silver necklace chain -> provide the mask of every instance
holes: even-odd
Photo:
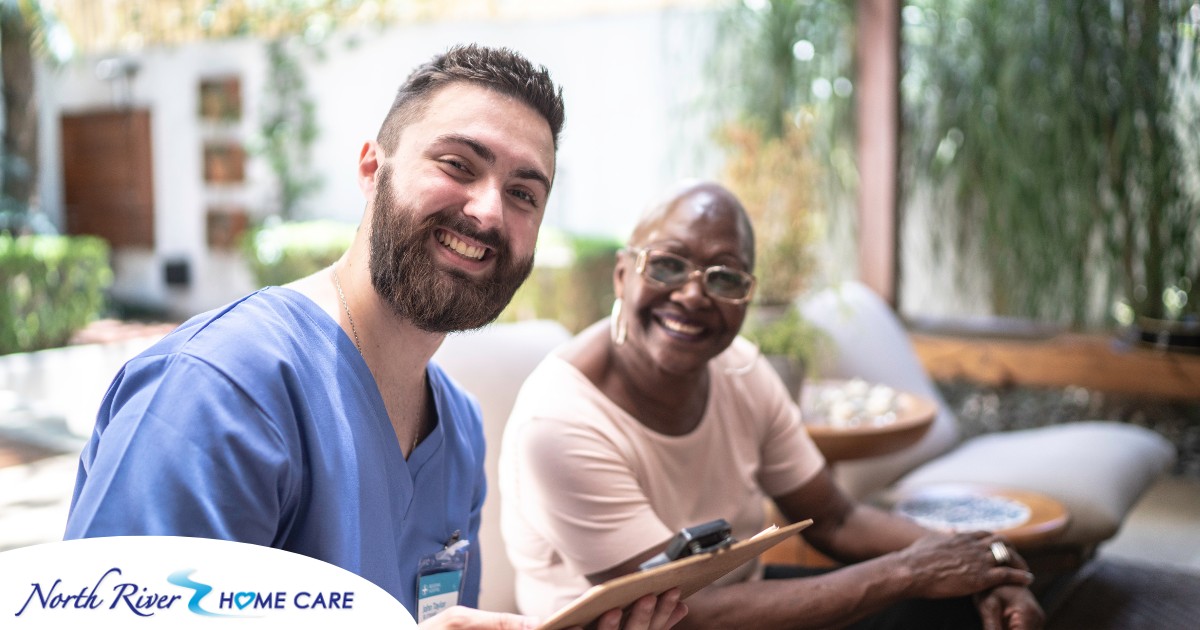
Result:
[[[351,329],[356,347],[360,354],[364,356],[358,332],[346,300],[335,265],[331,267],[331,272],[336,289],[345,313],[347,316]]]
[[[331,272],[338,295],[350,325],[356,347],[365,360],[358,332],[342,288],[339,277],[336,270],[336,266],[331,266]],[[420,438],[421,431],[420,426],[418,426],[411,445],[408,457],[414,452]]]

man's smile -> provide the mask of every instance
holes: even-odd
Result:
[[[435,234],[436,240],[448,249],[465,258],[477,261],[483,260],[489,251],[488,247],[477,245],[472,245],[461,238],[443,229],[436,229]]]

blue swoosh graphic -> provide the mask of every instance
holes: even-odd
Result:
[[[183,587],[191,589],[195,592],[188,602],[188,610],[198,615],[220,617],[236,615],[228,615],[210,612],[201,608],[199,604],[201,599],[210,593],[214,589],[210,586],[190,579],[190,575],[196,569],[183,569],[170,574],[167,579],[170,583]]]

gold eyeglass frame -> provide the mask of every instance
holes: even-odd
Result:
[[[724,265],[714,265],[706,267],[701,267],[685,257],[662,250],[653,250],[649,248],[641,248],[636,251],[635,270],[641,277],[659,286],[672,289],[684,286],[693,279],[696,275],[700,275],[702,280],[700,285],[705,295],[715,300],[731,304],[740,305],[748,303],[753,297],[756,286],[756,279],[753,274]],[[745,298],[736,299],[715,295],[708,290],[706,278],[708,272],[715,269],[720,270],[729,270],[740,274],[744,274],[750,278],[750,285]],[[671,256],[685,262],[691,269],[684,280],[676,286],[673,286],[651,277],[646,274],[647,259],[650,252]]]

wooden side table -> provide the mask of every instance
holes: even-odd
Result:
[[[1057,500],[1037,492],[975,484],[938,484],[895,495],[895,507],[916,499],[938,500],[964,498],[997,498],[1017,503],[1028,509],[1028,515],[1022,522],[1010,524],[992,531],[1006,537],[1011,544],[1020,551],[1025,552],[1052,544],[1066,528],[1070,521],[1069,511]],[[769,550],[762,558],[763,564],[796,564],[815,567],[832,567],[838,564],[814,549],[798,536]],[[768,507],[768,521],[778,523],[786,522],[771,503]]]
[[[1070,521],[1070,513],[1060,502],[1043,494],[1025,490],[975,484],[938,484],[895,494],[894,508],[904,514],[906,505],[914,505],[918,501],[929,507],[941,507],[947,514],[941,522],[943,527],[955,531],[962,531],[972,529],[986,529],[1006,537],[1015,548],[1025,550],[1051,544],[1066,528]],[[956,526],[954,517],[948,515],[948,511],[957,506],[961,508],[970,506],[970,502],[977,498],[984,506],[989,499],[999,499],[1002,507],[1023,506],[1027,512],[1026,517],[1018,522],[1008,522],[995,528],[979,525],[987,520],[969,523],[964,527]],[[928,526],[936,528],[940,517],[936,514],[931,514]]]
[[[819,417],[814,417],[812,400],[824,389],[843,386],[847,381],[827,379],[806,382],[802,391],[800,404],[806,430],[818,448],[830,463],[841,460],[856,459],[884,455],[907,447],[919,441],[929,429],[937,415],[937,406],[934,401],[908,392],[896,391],[897,405],[892,418],[886,423],[865,423],[855,426],[837,426]]]
[[[812,416],[813,400],[824,388],[845,386],[845,379],[821,379],[806,381],[801,391],[800,407],[804,416],[804,427],[831,467],[838,461],[878,456],[897,451],[916,443],[928,432],[937,414],[937,404],[932,400],[904,391],[896,391],[897,406],[891,421],[883,424],[866,423],[855,426],[836,426]],[[761,558],[762,564],[795,564],[814,567],[833,567],[839,564],[813,548],[799,535],[767,551]],[[787,522],[773,503],[767,500],[767,524],[783,524]]]

